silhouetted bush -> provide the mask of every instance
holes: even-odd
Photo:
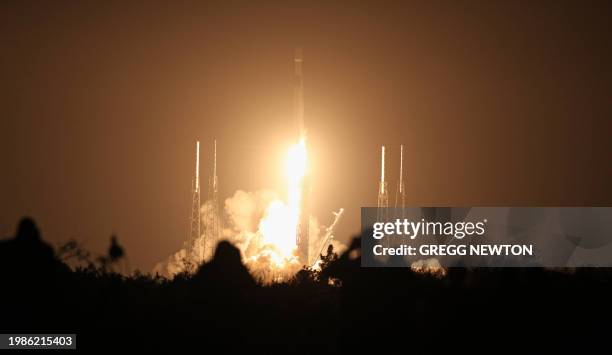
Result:
[[[127,276],[112,271],[100,263],[73,240],[59,248],[57,255],[64,260],[77,261],[77,267],[68,268],[41,239],[33,221],[23,220],[15,239],[0,242],[0,270],[2,311],[0,327],[3,333],[78,333],[78,348],[100,351],[116,351],[123,345],[132,349],[180,352],[224,346],[225,352],[264,349],[288,353],[356,353],[375,348],[377,353],[417,352],[428,351],[442,343],[464,349],[491,344],[504,344],[505,351],[521,344],[591,345],[603,341],[606,328],[598,326],[596,320],[606,320],[610,317],[611,274],[609,269],[554,270],[509,268],[505,269],[448,269],[445,278],[415,273],[405,268],[361,268],[358,256],[360,242],[357,237],[346,252],[339,256],[331,248],[321,258],[321,270],[303,269],[289,281],[259,286],[242,263],[238,249],[227,242],[219,243],[212,261],[199,267],[197,272],[180,274],[171,280],[138,272]]]

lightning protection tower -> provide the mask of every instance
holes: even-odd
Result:
[[[385,146],[382,146],[381,151],[381,174],[379,186],[377,208],[378,206],[378,221],[386,221],[387,219],[388,198],[387,183],[385,180]]]
[[[196,152],[195,175],[192,181],[192,204],[190,222],[190,234],[188,243],[187,254],[190,262],[193,262],[201,260],[202,254],[201,248],[197,247],[196,243],[201,234],[201,219],[200,210],[201,206],[200,193],[199,170],[199,140],[196,143]]]
[[[395,201],[395,206],[393,207],[400,208],[404,208],[405,206],[405,192],[403,178],[403,145],[400,145],[400,168],[399,179],[396,192]]]
[[[210,260],[214,254],[214,250],[220,238],[221,232],[221,224],[219,203],[218,190],[217,163],[217,143],[214,139],[214,148],[213,173],[209,180],[208,202],[206,207],[205,220],[204,259],[205,260]]]

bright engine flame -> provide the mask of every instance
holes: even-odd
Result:
[[[296,241],[297,229],[300,217],[300,208],[302,197],[303,181],[306,174],[307,164],[307,151],[305,138],[302,138],[298,143],[290,147],[285,164],[285,170],[288,184],[287,201],[275,200],[270,203],[267,208],[264,216],[259,225],[259,231],[262,237],[262,242],[270,247],[267,251],[266,256],[270,258],[274,267],[282,269],[290,265],[299,265],[296,254]]]
[[[288,204],[296,218],[295,224],[296,229],[299,218],[303,186],[302,186],[304,178],[306,174],[307,158],[307,152],[305,140],[303,137],[299,143],[292,146],[289,150],[286,163],[286,173],[288,180]],[[295,238],[295,230],[293,235]]]

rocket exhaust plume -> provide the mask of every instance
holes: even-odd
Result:
[[[302,52],[300,48],[295,50],[294,64],[294,117],[298,127],[298,142],[289,147],[285,162],[285,171],[287,182],[287,190],[284,198],[278,198],[275,193],[258,191],[254,193],[238,191],[230,198],[225,201],[225,211],[229,218],[229,225],[222,232],[223,237],[239,247],[245,263],[250,270],[261,282],[272,282],[287,279],[305,266],[310,267],[316,264],[311,264],[310,250],[319,251],[331,243],[338,252],[346,247],[333,238],[332,232],[343,212],[343,208],[337,213],[333,223],[327,228],[318,225],[316,219],[310,218],[309,205],[309,183],[308,154],[304,116],[302,65]],[[172,276],[187,269],[182,261],[186,252],[180,251],[169,258],[167,262],[158,264],[154,270],[166,275]],[[214,198],[202,205],[202,212],[206,217],[207,211],[214,210],[215,202]],[[216,153],[213,176],[213,189],[216,193]],[[208,218],[204,218],[203,230],[209,230],[211,222]],[[207,237],[205,232],[200,238],[200,243],[205,243]]]
[[[308,169],[308,155],[305,138],[289,148],[285,162],[285,171],[288,189],[282,197],[271,191],[258,191],[252,192],[236,191],[233,196],[225,200],[224,211],[228,219],[222,232],[223,239],[227,239],[241,250],[243,261],[252,273],[260,282],[267,283],[286,280],[300,270],[304,264],[299,258],[298,247],[295,242],[298,231],[302,201],[303,181]],[[344,210],[340,209],[330,227],[321,226],[315,218],[311,219],[307,246],[309,250],[320,251],[331,243],[336,252],[340,252],[347,247],[333,238],[333,231]],[[193,270],[188,263],[188,250],[183,249],[170,256],[165,262],[158,263],[153,271],[171,277],[179,273]],[[204,217],[215,208],[212,199],[202,204],[201,213]],[[211,220],[204,218],[202,227],[203,231],[208,230]],[[204,232],[195,244],[200,245],[207,240]]]
[[[310,224],[309,198],[310,188],[308,172],[304,164],[304,170],[296,186],[292,187],[294,191],[289,193],[300,195],[289,198],[297,201],[296,209],[298,220],[296,227],[295,239],[299,261],[306,266],[310,266],[310,250],[309,246]],[[298,143],[305,157],[307,152],[306,131],[304,121],[303,74],[302,69],[303,61],[302,48],[295,48],[294,59],[294,114],[298,127]]]

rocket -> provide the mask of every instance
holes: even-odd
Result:
[[[302,191],[299,222],[297,227],[296,236],[296,241],[299,259],[303,265],[309,265],[309,225],[310,219],[309,206],[310,188],[308,171],[302,183]],[[306,131],[304,121],[304,114],[303,83],[302,67],[303,59],[301,48],[296,48],[294,54],[294,117],[297,124],[299,141],[306,138]]]
[[[305,136],[304,113],[303,88],[303,81],[302,66],[303,60],[302,53],[302,49],[298,47],[295,49],[294,58],[294,116],[296,120],[298,128],[299,139],[301,139]]]

